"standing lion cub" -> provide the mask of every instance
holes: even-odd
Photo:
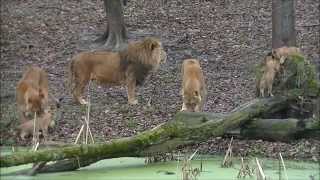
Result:
[[[280,60],[273,57],[271,53],[270,55],[267,55],[264,62],[263,73],[259,83],[260,95],[262,97],[264,97],[265,93],[264,92],[266,88],[269,96],[273,96],[272,92],[273,82],[274,84],[274,79],[277,73],[280,69]]]
[[[186,111],[197,112],[202,111],[206,96],[206,90],[203,73],[200,66],[199,61],[195,59],[187,59],[183,61],[182,70],[182,89],[181,91],[183,99],[183,103],[181,111]]]
[[[137,104],[138,102],[135,95],[136,86],[141,85],[151,71],[155,71],[161,62],[166,60],[166,55],[159,40],[154,38],[145,38],[143,41],[130,43],[125,50],[118,52],[108,52],[104,51],[96,52],[84,52],[77,55],[71,61],[69,69],[69,84],[74,98],[78,103],[83,104],[88,103],[83,99],[82,95],[86,86],[90,80],[96,80],[99,84],[114,85],[121,85],[125,84],[127,88],[128,102],[130,104]]]
[[[35,112],[39,115],[43,113],[48,107],[48,80],[46,72],[40,68],[35,66],[29,66],[24,74],[22,78],[18,83],[16,89],[16,94],[18,110],[21,118],[21,122],[24,123],[28,120],[32,119]]]

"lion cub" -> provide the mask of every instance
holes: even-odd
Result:
[[[16,89],[16,97],[18,109],[21,118],[21,122],[24,123],[33,116],[35,112],[39,115],[45,111],[48,107],[48,80],[47,75],[45,71],[38,67],[33,66],[29,66],[24,74],[22,78],[18,83]]]
[[[272,55],[267,55],[264,62],[265,63],[263,69],[263,73],[259,83],[260,95],[262,97],[264,97],[264,92],[266,88],[268,91],[268,95],[273,96],[272,92],[272,88],[275,76],[278,71],[279,73],[280,67],[280,62],[279,60],[274,58]]]
[[[272,52],[273,57],[279,60],[281,65],[282,64],[283,64],[287,57],[294,54],[300,54],[301,52],[301,50],[299,48],[295,47],[290,47],[285,46],[275,49],[273,49]]]
[[[200,66],[199,61],[195,59],[187,59],[183,61],[182,70],[182,89],[181,91],[183,99],[183,103],[181,111],[185,111],[198,112],[202,110],[206,96],[206,90],[203,73]]]
[[[52,121],[52,116],[50,112],[46,112],[40,115],[36,120],[36,124],[37,126],[35,128],[42,131],[42,134],[45,140],[46,140],[48,133],[48,128],[49,126],[52,127],[54,126],[54,121]],[[24,140],[27,136],[32,135],[33,135],[34,127],[34,120],[29,120],[29,121],[22,123],[18,128],[18,129],[20,132],[20,138]]]

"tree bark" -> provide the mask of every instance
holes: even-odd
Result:
[[[108,23],[107,28],[103,36],[97,39],[96,42],[100,43],[104,43],[105,48],[109,50],[117,51],[122,49],[126,46],[127,42],[127,36],[126,27],[124,22],[123,11],[123,3],[121,0],[104,0],[104,4],[106,12],[106,16],[108,17]],[[125,4],[127,2],[125,1],[124,1]]]
[[[295,10],[294,8],[295,0],[272,0],[272,48],[278,48],[282,46],[296,46],[296,40],[295,21]]]
[[[306,138],[311,137],[320,139],[320,127],[317,120],[312,118],[304,120],[300,120],[292,118],[286,119],[266,119],[254,118],[243,126],[240,131],[240,136],[243,137],[253,139],[260,139],[272,141],[288,141],[299,138]]]
[[[108,158],[113,158],[125,156],[129,157],[133,156],[137,157],[152,153],[171,151],[181,145],[200,142],[212,137],[221,136],[227,131],[238,127],[253,118],[260,116],[269,112],[275,112],[280,111],[286,108],[288,99],[287,97],[274,97],[276,98],[256,99],[243,105],[235,111],[222,117],[218,117],[209,113],[179,113],[176,115],[174,120],[160,125],[152,130],[148,130],[132,137],[122,138],[103,144],[76,145],[76,146],[57,149],[45,150],[40,150],[36,152],[32,152],[14,153],[15,154],[0,157],[0,167],[7,167],[30,163],[39,162],[57,161],[58,160],[78,158],[92,159],[101,157]]]

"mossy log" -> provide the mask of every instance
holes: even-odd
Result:
[[[268,112],[275,112],[283,110],[287,107],[288,97],[273,97],[275,98],[255,99],[243,105],[222,118],[208,113],[178,113],[172,121],[162,124],[155,128],[138,134],[135,136],[118,139],[102,144],[77,145],[70,147],[61,148],[46,150],[41,150],[34,152],[13,153],[13,154],[0,157],[0,167],[7,167],[30,163],[54,161],[60,160],[77,158],[92,159],[100,157],[109,158],[113,158],[125,156],[127,157],[131,156],[136,157],[143,156],[150,153],[161,152],[167,152],[176,148],[177,146],[191,143],[195,143],[203,141],[211,137],[221,136],[228,130],[238,127],[251,119],[262,115]]]
[[[293,119],[295,118],[281,119],[266,119],[254,118],[249,122],[244,125],[240,130],[240,136],[245,138],[256,139],[260,139],[274,141],[288,141],[293,139],[302,138],[314,137],[315,138],[320,138],[320,128],[319,124],[317,120],[312,118],[303,120]]]
[[[257,139],[269,140],[274,141],[287,141],[298,138],[308,138],[310,137],[320,139],[320,125],[316,119],[312,118],[301,120],[291,118],[287,119],[267,119],[253,118],[253,119],[244,124],[237,135],[242,138]],[[33,168],[25,169],[8,174],[4,174],[5,176],[22,175],[30,175],[30,172],[35,173],[48,173],[68,171],[76,170],[82,167],[85,167],[98,161],[106,158],[102,157],[97,157],[92,159],[83,158],[79,158],[67,159],[59,161],[49,164],[47,163],[43,168],[39,169],[35,172]],[[227,116],[224,114],[212,114],[209,116],[219,119]]]

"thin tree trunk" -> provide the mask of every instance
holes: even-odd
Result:
[[[107,28],[103,36],[97,39],[96,42],[100,42],[104,43],[105,48],[111,50],[117,51],[122,49],[126,46],[127,42],[127,35],[123,14],[123,2],[119,0],[104,0],[104,4],[106,12],[106,16],[108,17],[108,23]]]
[[[296,46],[296,40],[295,21],[295,10],[294,3],[295,5],[295,0],[272,0],[272,48],[277,48],[283,46]]]

